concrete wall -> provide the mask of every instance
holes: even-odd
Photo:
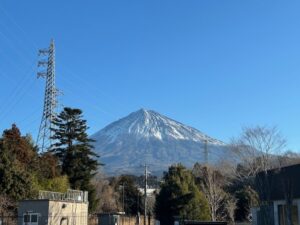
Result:
[[[72,224],[81,225],[87,225],[88,221],[88,204],[86,203],[66,202],[60,201],[50,201],[49,204],[49,221],[48,225],[68,225]]]
[[[88,203],[82,203],[63,201],[39,200],[27,200],[19,202],[18,215],[18,225],[23,225],[23,218],[24,214],[33,213],[38,213],[38,225],[73,225],[71,224],[80,225],[88,225]]]

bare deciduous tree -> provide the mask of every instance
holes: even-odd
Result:
[[[110,212],[117,211],[122,207],[118,205],[119,194],[118,196],[118,194],[110,184],[109,180],[101,173],[98,173],[94,179],[93,182],[96,187],[97,197],[100,201],[97,211],[100,212]]]
[[[230,195],[229,194],[226,200],[225,206],[228,216],[230,220],[230,222],[234,222],[235,216],[235,211],[237,207],[236,205],[237,203],[237,199],[234,197]]]
[[[232,141],[232,148],[236,155],[239,161],[245,166],[245,170],[239,171],[243,173],[236,174],[242,179],[250,177],[254,177],[258,172],[265,171],[269,170],[269,169],[278,167],[279,163],[279,156],[284,150],[286,146],[286,142],[277,127],[258,126],[251,128],[247,127],[243,129],[242,133],[239,138]]]
[[[298,164],[300,163],[300,154],[298,153],[293,152],[289,150],[289,151],[284,152],[280,158],[279,157],[279,161],[280,167],[282,167]]]
[[[205,195],[210,207],[211,217],[212,221],[222,220],[226,215],[223,210],[220,209],[224,206],[224,205],[227,195],[223,188],[226,183],[225,178],[220,172],[211,166],[205,165],[206,166],[202,166],[199,164],[195,164],[193,171],[194,174],[197,179],[200,186]]]
[[[280,161],[282,152],[283,152],[286,146],[286,142],[279,131],[276,127],[257,126],[252,128],[244,128],[242,133],[238,139],[232,141],[232,146],[242,166],[236,170],[238,179],[251,181],[256,190],[264,201],[263,204],[270,205],[271,197],[272,180],[267,176],[270,169],[276,168],[280,167],[281,163]],[[272,223],[269,209],[264,207],[266,209],[261,211],[264,215],[264,219],[263,223],[267,225]]]

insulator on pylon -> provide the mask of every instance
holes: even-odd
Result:
[[[37,75],[38,78],[43,77],[41,78],[45,78],[47,74],[46,72],[38,72]]]
[[[43,67],[48,65],[48,61],[44,60],[40,61],[38,61],[38,67],[44,66]]]
[[[39,56],[43,55],[47,55],[49,53],[49,49],[40,49],[38,53]]]

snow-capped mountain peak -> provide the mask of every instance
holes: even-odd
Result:
[[[140,164],[147,163],[151,165],[151,171],[160,174],[172,164],[180,162],[187,166],[191,166],[196,162],[203,162],[207,157],[206,151],[208,154],[209,162],[215,163],[226,158],[230,157],[229,150],[226,145],[222,142],[210,137],[196,129],[171,119],[152,110],[140,109],[117,121],[112,123],[90,137],[96,141],[94,144],[95,149],[100,155],[100,161],[105,164],[104,170],[110,174],[116,174],[129,173],[138,174]]]
[[[156,139],[161,141],[174,140],[182,140],[198,142],[202,142],[206,141],[209,143],[217,145],[223,145],[223,143],[206,135],[199,131],[194,128],[185,125],[160,114],[152,110],[147,110],[143,108],[132,113],[126,117],[119,120],[111,124],[92,136],[96,137],[104,135],[112,142],[124,135],[133,135],[139,138]]]

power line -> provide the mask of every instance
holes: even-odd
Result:
[[[16,47],[15,47],[13,43],[10,39],[11,38],[8,38],[5,34],[0,31],[0,33],[7,41],[11,47],[17,54],[20,58],[24,59],[24,61],[30,65],[32,63],[27,59],[28,58],[24,56],[20,53],[21,51]]]
[[[81,85],[80,87],[72,82],[65,78],[64,78],[60,80],[64,82],[60,84],[64,87],[64,93],[68,93],[73,96],[74,94],[74,92],[79,93],[83,93],[87,94],[90,98],[91,99],[101,99],[98,97],[93,93],[92,93],[90,88],[83,88]],[[108,115],[110,117],[115,119],[118,118],[116,115],[98,106],[98,104],[89,102],[90,101],[82,101],[84,102],[80,102],[80,104],[87,106],[101,113],[102,114]],[[74,90],[71,89],[76,88],[80,88],[80,90],[76,91],[76,89]],[[76,82],[81,84],[83,83],[81,82]]]
[[[27,34],[21,26],[10,16],[8,12],[7,12],[2,8],[0,6],[0,10],[3,11],[3,15],[5,15],[17,29],[19,29],[21,33],[23,33],[26,38],[27,41],[31,43],[32,47],[33,45],[35,49],[36,47],[37,49],[37,45],[35,41],[31,38],[29,38]],[[100,91],[102,90],[97,89],[89,83],[84,79],[83,79],[79,76],[76,73],[72,72],[68,69],[69,72],[72,73],[73,76],[71,77],[76,79],[80,82],[77,83],[83,84],[88,87],[89,92],[91,95],[90,91],[93,90],[97,90],[97,94],[100,94],[106,99],[110,97],[112,97]],[[109,112],[106,110],[100,109],[98,106],[97,109],[97,110],[102,112],[115,118],[115,114],[114,116],[113,113]],[[115,99],[115,103],[119,104],[121,106],[120,101],[116,101]],[[93,104],[90,105],[94,108],[96,108]],[[14,48],[14,50],[18,50],[20,48]],[[19,53],[18,51],[18,55],[23,56]],[[10,39],[6,37],[7,41],[8,40]],[[82,91],[83,89],[79,90]],[[21,58],[26,58],[24,57],[23,57]],[[122,108],[124,106],[123,104]],[[13,45],[12,47],[14,47]],[[66,70],[66,67],[65,68]]]
[[[106,93],[105,93],[98,88],[97,88],[85,79],[84,80],[81,76],[74,72],[64,67],[63,73],[66,74],[68,74],[74,80],[75,78],[78,82],[75,83],[79,83],[86,86],[88,88],[81,88],[80,91],[85,91],[90,95],[94,97],[96,97],[100,95],[105,99],[109,99],[110,98],[113,103],[116,104],[121,108],[125,107],[124,106],[124,104],[120,101],[118,100],[114,97]],[[110,111],[109,113],[107,110],[102,112],[115,116]],[[70,83],[69,80],[64,79],[64,77],[61,77],[62,79],[66,81],[70,84],[74,84],[72,83]],[[100,99],[102,98],[97,98]]]
[[[35,83],[33,79],[31,82],[26,82],[26,76],[24,76],[22,80],[16,86],[12,91],[6,100],[9,103],[5,104],[0,104],[3,105],[3,108],[0,114],[1,115],[2,113],[2,119],[4,119],[12,112],[15,107],[29,92],[29,90],[32,90],[32,87],[34,83]],[[25,85],[27,84],[28,86]]]
[[[5,119],[10,113],[10,112],[14,110],[16,105],[20,102],[32,87],[33,83],[32,82],[28,82],[26,81],[27,77],[27,73],[26,76],[22,76],[22,79],[18,82],[15,77],[13,77],[13,81],[10,79],[6,79],[11,82],[16,83],[15,87],[12,89],[11,93],[7,95],[8,97],[3,99],[2,102],[3,109],[2,109],[0,114],[4,115],[3,116],[2,119]],[[12,35],[8,36],[7,35],[12,32],[0,32],[0,35],[3,36],[5,41],[12,50],[15,51],[16,55],[18,56],[27,63],[31,65],[33,64],[28,60],[28,56],[21,51],[22,50],[19,46],[15,46]],[[24,73],[24,69],[20,68],[16,65],[16,61],[15,57],[11,59],[6,60],[8,61],[6,62],[11,64],[11,68],[17,69],[20,73],[20,74]],[[0,7],[0,9],[3,13],[1,14],[9,17],[3,8]],[[8,75],[2,72],[2,75],[6,77],[6,78],[10,78]],[[9,54],[5,54],[4,55],[7,59]],[[32,68],[30,68],[30,74],[32,74]],[[12,21],[11,17],[10,20],[11,21]],[[23,45],[21,46],[25,46],[27,45]],[[15,22],[14,25],[16,25]]]
[[[33,41],[32,37],[29,37],[22,27],[15,21],[17,20],[14,20],[12,16],[10,16],[6,10],[3,9],[5,8],[0,7],[0,10],[4,13],[1,15],[4,15],[19,29],[24,35],[27,39],[28,40],[30,40],[33,45],[36,49],[38,49],[38,45]]]

